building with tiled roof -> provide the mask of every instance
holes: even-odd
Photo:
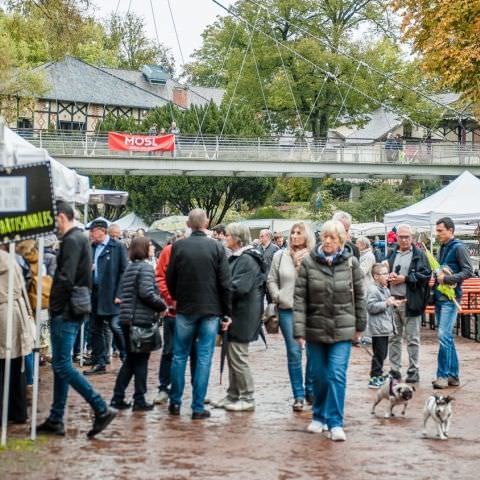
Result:
[[[131,117],[140,122],[154,108],[166,105],[170,101],[180,108],[185,109],[193,105],[205,105],[212,100],[219,104],[223,97],[223,90],[191,86],[186,86],[175,80],[158,66],[152,65],[144,66],[141,71],[99,67],[67,55],[63,60],[49,63],[37,67],[36,71],[43,73],[47,90],[35,102],[34,109],[20,112],[16,123],[18,127],[41,129],[52,128],[70,130],[95,130],[99,122],[109,115]]]

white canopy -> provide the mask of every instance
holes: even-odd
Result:
[[[384,222],[388,228],[398,225],[402,223],[407,223],[415,227],[420,226],[433,226],[438,219],[447,216],[451,218],[456,223],[462,223],[475,222],[480,220],[480,204],[478,201],[480,190],[480,180],[468,171],[465,171],[447,186],[432,195],[413,205],[385,215]]]
[[[119,226],[122,231],[135,231],[141,228],[142,229],[147,230],[148,226],[141,217],[137,216],[134,212],[128,214],[114,222],[115,224]]]
[[[89,181],[87,177],[80,176],[73,170],[66,167],[59,162],[50,157],[46,150],[37,148],[29,143],[29,142],[5,126],[4,129],[4,138],[7,155],[12,155],[15,151],[15,157],[18,164],[33,163],[42,160],[50,160],[54,191],[55,196],[69,202],[77,202],[82,203],[85,198],[85,193],[88,188]]]

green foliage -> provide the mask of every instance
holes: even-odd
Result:
[[[251,219],[284,219],[285,217],[283,213],[279,210],[276,208],[272,206],[268,206],[257,209],[253,214],[248,217]]]
[[[358,202],[336,202],[335,206],[337,210],[342,210],[350,212],[355,222],[370,222],[377,221],[382,222],[385,214],[392,211],[397,210],[415,201],[412,198],[405,195],[398,187],[390,185],[386,183],[381,183],[364,189]]]
[[[373,98],[406,112],[416,121],[432,122],[439,115],[437,111],[419,101],[418,96],[387,81],[383,74],[395,76],[410,85],[428,87],[422,80],[416,62],[406,62],[402,53],[389,36],[395,30],[386,17],[388,12],[380,2],[373,0],[355,0],[321,2],[310,0],[271,0],[267,1],[268,11],[260,10],[248,0],[239,0],[233,7],[238,14],[256,27],[255,31],[243,21],[231,16],[220,17],[203,32],[203,46],[195,52],[193,62],[187,66],[187,71],[194,83],[210,86],[221,86],[227,90],[226,97],[250,104],[263,113],[265,122],[272,131],[312,131],[315,139],[327,137],[328,129],[340,124],[361,122],[367,114],[380,106]],[[339,48],[361,62],[360,64],[338,53]],[[325,76],[325,70],[334,74],[339,80]],[[361,26],[362,30],[361,40],[354,32]],[[375,68],[380,74],[367,67],[367,63]],[[383,36],[378,35],[378,31],[388,32]],[[310,37],[305,31],[315,35],[317,39]],[[297,52],[305,58],[300,58],[291,51]]]
[[[123,16],[116,14],[112,14],[106,23],[105,27],[108,34],[108,39],[107,43],[111,49],[117,52],[119,66],[130,69],[138,69],[147,64],[161,65],[166,71],[173,75],[175,71],[175,61],[170,49],[149,39],[147,36],[144,19],[130,11]]]
[[[227,104],[223,103],[218,107],[212,100],[209,104],[202,106],[193,106],[186,110],[182,110],[170,103],[167,105],[151,110],[148,114],[143,123],[144,128],[148,130],[151,125],[155,124],[160,128],[167,128],[174,119],[182,134],[189,135],[196,135],[201,130],[202,134],[213,135],[234,135],[246,137],[261,137],[265,135],[265,130],[262,121],[257,118],[255,110],[247,105],[233,105],[229,109]]]

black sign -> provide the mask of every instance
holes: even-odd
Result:
[[[41,162],[33,164],[13,166],[8,168],[0,168],[0,243],[4,243],[38,237],[53,232],[55,228],[55,213],[53,187],[50,166],[50,162]]]

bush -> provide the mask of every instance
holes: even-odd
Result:
[[[276,208],[272,206],[266,206],[268,207],[263,207],[256,210],[255,213],[249,216],[249,219],[271,219],[269,218],[278,219],[284,219],[285,217],[281,211]]]

